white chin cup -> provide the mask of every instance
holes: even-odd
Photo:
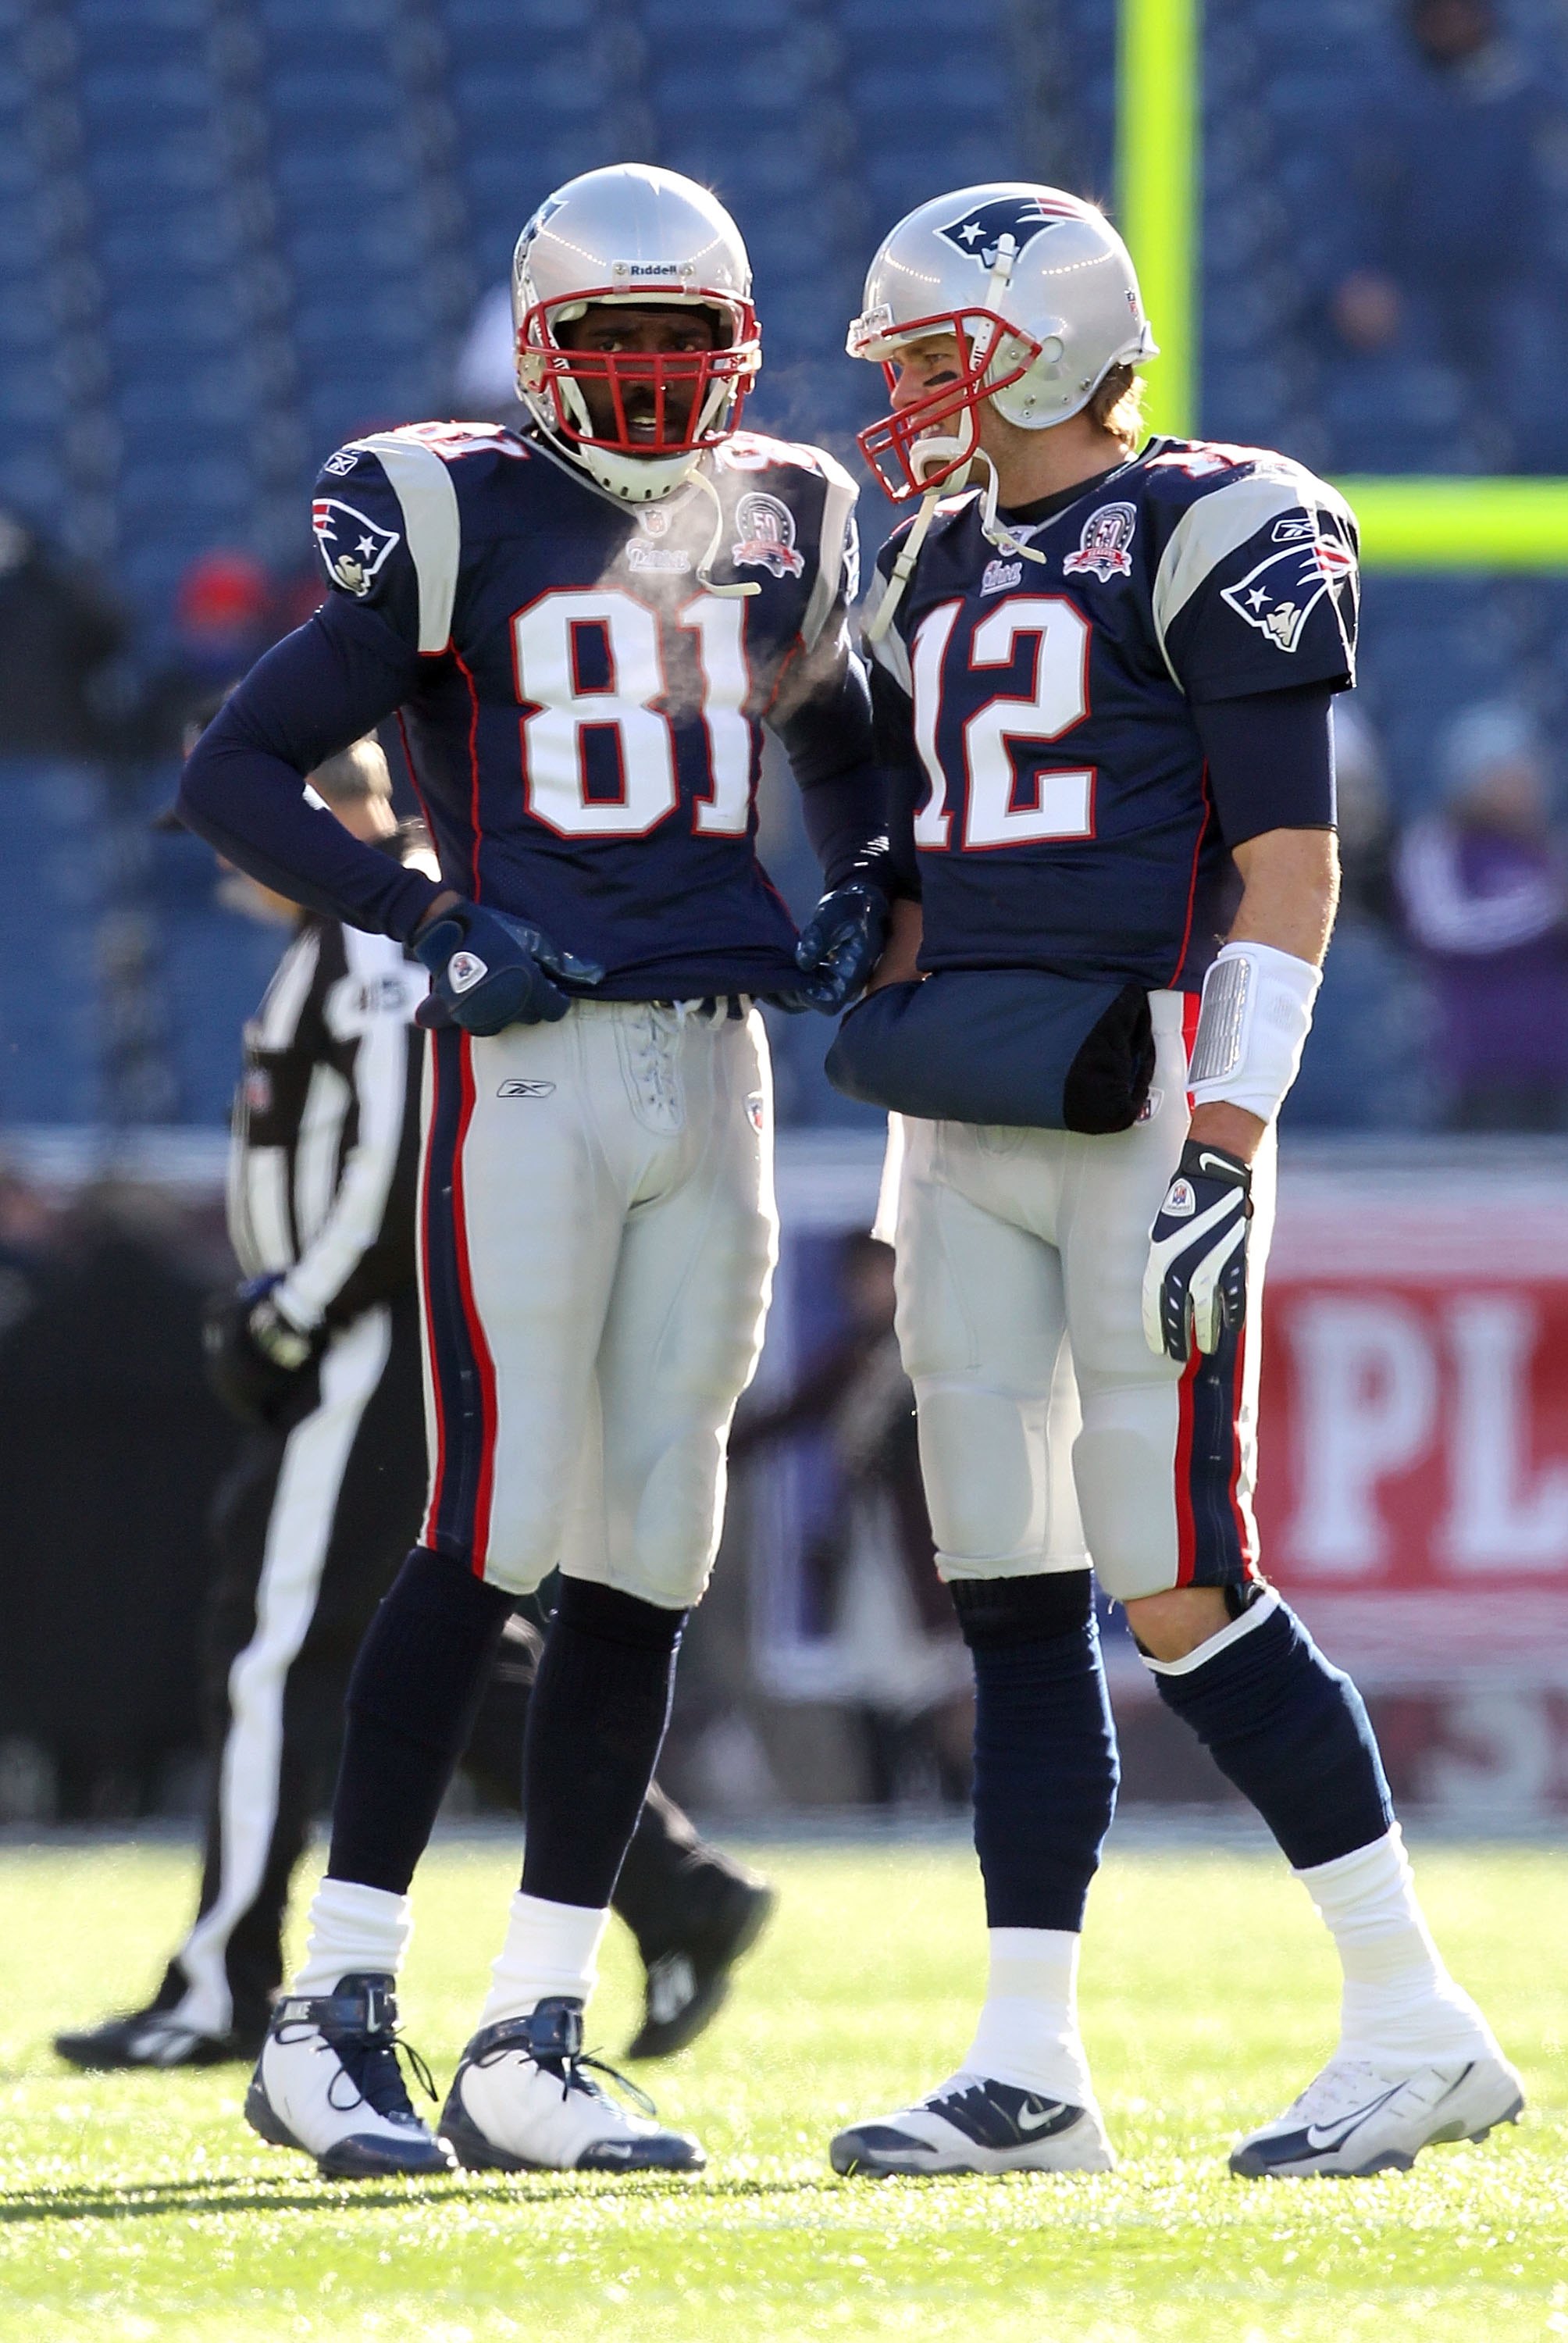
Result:
[[[1297,1074],[1321,981],[1321,970],[1299,958],[1257,941],[1231,942],[1224,946],[1204,981],[1201,1013],[1187,1083],[1195,1106],[1227,1101],[1272,1124]]]
[[[633,504],[651,503],[666,498],[685,482],[696,469],[705,450],[697,447],[672,456],[641,458],[576,442],[560,430],[549,397],[547,392],[526,390],[521,394],[538,427],[558,452],[588,473],[602,488],[622,500]],[[576,386],[568,386],[574,398]]]

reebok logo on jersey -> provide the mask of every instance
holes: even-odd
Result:
[[[488,973],[487,964],[467,950],[458,950],[447,961],[445,972],[451,990],[457,994],[466,993],[484,979]]]
[[[982,596],[1010,589],[1021,582],[1021,560],[1007,561],[993,558],[985,567],[980,590]]]
[[[734,567],[763,567],[778,578],[802,574],[803,558],[796,548],[796,527],[793,514],[781,499],[765,492],[752,491],[739,498],[734,515],[738,538],[729,550]]]
[[[317,498],[312,504],[312,526],[329,578],[359,598],[365,598],[391,550],[401,541],[397,533],[386,528],[347,505],[331,498]]]
[[[1195,1195],[1188,1181],[1177,1178],[1172,1183],[1167,1194],[1162,1210],[1166,1217],[1183,1218],[1191,1216],[1195,1210]]]
[[[504,1081],[498,1089],[497,1096],[501,1099],[517,1098],[543,1098],[553,1094],[557,1087],[553,1081],[515,1078]]]
[[[322,468],[325,472],[335,477],[343,477],[357,468],[359,460],[358,453],[351,449],[342,449],[327,458]]]
[[[1091,573],[1106,583],[1113,576],[1131,575],[1130,549],[1137,526],[1137,508],[1127,502],[1115,502],[1097,508],[1084,523],[1078,549],[1065,557],[1063,563],[1064,575]]]

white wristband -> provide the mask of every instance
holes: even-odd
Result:
[[[1298,1072],[1321,980],[1321,970],[1301,959],[1256,941],[1227,943],[1207,974],[1187,1085],[1196,1105],[1228,1101],[1271,1124]]]

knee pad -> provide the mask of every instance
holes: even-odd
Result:
[[[474,1575],[464,1564],[427,1548],[415,1547],[377,1612],[353,1665],[346,1705],[433,1749],[451,1753],[462,1747],[494,1651],[511,1610],[511,1596]]]
[[[1010,1578],[949,1582],[962,1638],[971,1650],[981,1651],[1050,1640],[1082,1628],[1092,1613],[1091,1575],[1086,1568]]]

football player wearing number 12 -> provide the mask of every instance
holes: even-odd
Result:
[[[700,2148],[605,2094],[582,2050],[582,2019],[610,1896],[658,1754],[683,1620],[702,1592],[718,1541],[728,1423],[757,1358],[775,1250],[769,1073],[757,997],[832,1011],[858,991],[880,947],[888,903],[867,682],[847,643],[846,607],[855,591],[854,485],[829,456],[736,430],[759,355],[748,261],[737,227],[708,191],[667,171],[620,166],[572,180],[539,207],[516,250],[518,377],[529,428],[422,425],[353,443],[324,466],[312,516],[332,590],[317,616],[261,661],[202,739],[186,771],[181,815],[236,863],[292,899],[407,941],[431,970],[420,1235],[432,1481],[424,1532],[368,1633],[352,1678],[327,1875],[313,1904],[307,1959],[277,2007],[246,2106],[256,2128],[341,2176],[447,2167],[695,2168]],[[527,1858],[490,1992],[434,2135],[414,2115],[397,2065],[394,1986],[409,1934],[407,1892],[511,1604],[561,1562],[563,1590],[538,1671],[525,1753]],[[440,883],[362,848],[301,794],[307,770],[396,711],[440,858]],[[830,890],[801,942],[753,850],[762,719],[786,747]]]
[[[1373,2172],[1518,2114],[1521,2088],[1476,2006],[1448,1976],[1422,1917],[1364,1706],[1261,1574],[1251,1501],[1260,1293],[1271,1213],[1274,1121],[1305,1043],[1336,894],[1331,697],[1352,682],[1355,614],[1354,522],[1336,492],[1275,453],[1156,437],[1139,448],[1133,366],[1156,354],[1127,250],[1097,210],[1050,188],[1004,184],[956,192],[910,215],[873,260],[849,352],[886,365],[892,411],[861,443],[896,497],[922,496],[921,512],[884,549],[866,618],[904,889],[881,977],[914,977],[914,940],[926,980],[853,1011],[835,1051],[890,1053],[900,1017],[921,1021],[897,1205],[899,1333],[918,1398],[922,1464],[938,1548],[977,1674],[975,1823],[990,1932],[990,1991],[961,2071],[920,2103],[839,2135],[835,2167],[867,2173],[1105,2167],[1111,2159],[1075,2019],[1078,1933],[1114,1800],[1115,1757],[1086,1572],[1050,1553],[1046,1413],[1059,1347],[1070,1338],[1083,1413],[1070,1462],[1093,1568],[1125,1611],[1160,1694],[1262,1815],[1334,1936],[1345,1976],[1339,2048],[1287,2113],[1240,2142],[1231,2164],[1242,2176]],[[1061,1113],[997,1111],[1008,1069],[986,1062],[983,1004],[1033,1002],[1040,1021],[1105,996],[1111,1003],[1064,1071]],[[1245,1969],[1224,1958],[1212,1976],[1217,2001],[1245,1993]],[[1032,1098],[1041,1021],[1034,1024],[1012,1096]]]

